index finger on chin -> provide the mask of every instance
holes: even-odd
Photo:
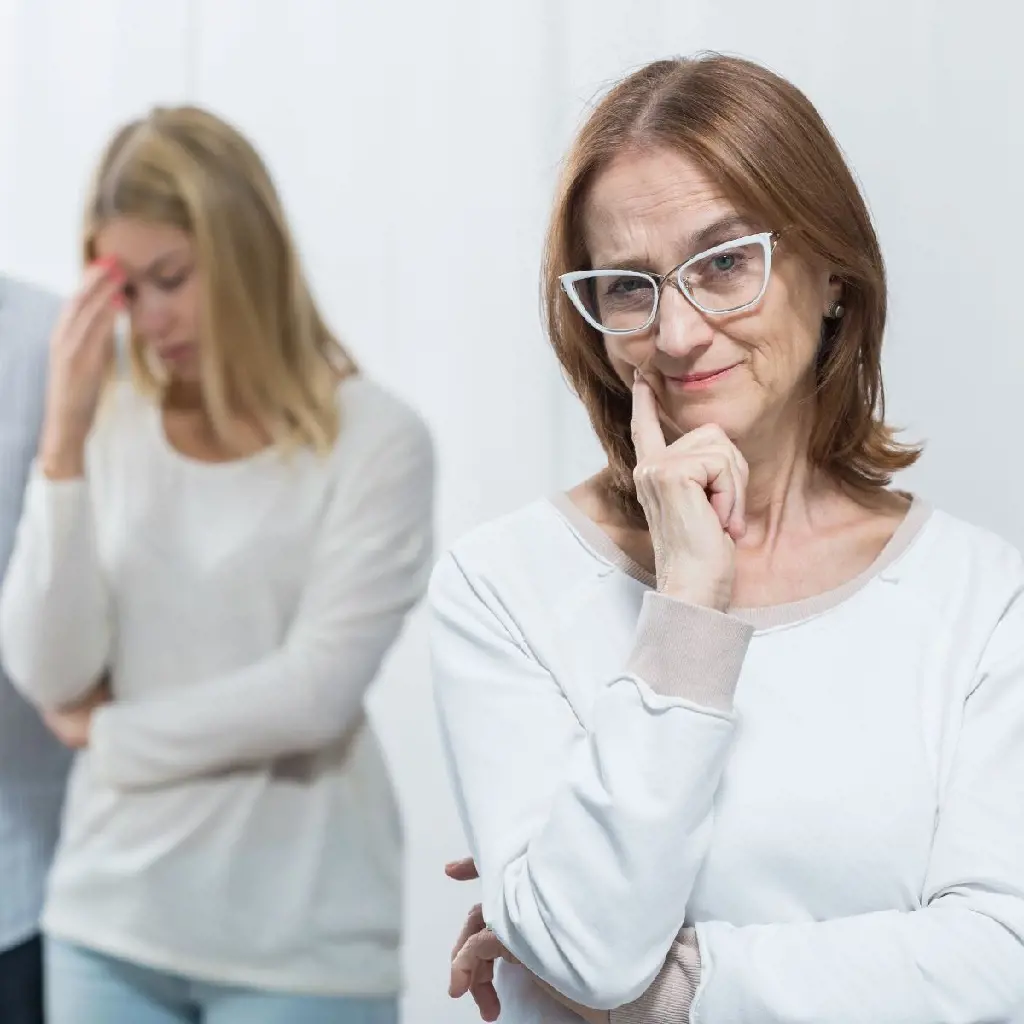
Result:
[[[632,390],[631,434],[635,449],[638,463],[666,448],[666,442],[659,418],[657,400],[652,387],[637,369]]]

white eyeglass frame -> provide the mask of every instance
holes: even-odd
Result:
[[[579,313],[593,328],[606,335],[626,335],[647,331],[658,316],[662,289],[666,281],[672,281],[683,297],[696,309],[704,315],[713,316],[731,315],[751,308],[759,303],[766,292],[771,274],[773,253],[782,232],[768,231],[740,237],[720,244],[694,255],[664,275],[643,271],[607,269],[569,272],[558,276],[561,287]],[[724,310],[709,309],[697,301],[689,291],[683,275],[689,266],[729,250],[753,243],[759,243],[764,251],[765,264],[764,279],[757,295],[746,303]],[[655,297],[651,314],[644,324],[635,328],[615,329],[605,327],[595,320],[587,310],[574,285],[581,280],[613,276],[629,276],[647,279],[654,285]]]

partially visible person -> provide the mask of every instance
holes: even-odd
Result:
[[[834,139],[806,96],[779,76],[749,61],[712,55],[651,63],[617,84],[596,108],[571,146],[548,235],[545,281],[550,338],[608,456],[606,469],[553,500],[542,500],[473,531],[440,561],[431,586],[435,679],[446,751],[483,893],[452,958],[451,994],[473,993],[484,1017],[508,1024],[665,1024],[985,1024],[1012,1020],[1024,1001],[1024,558],[1009,543],[893,487],[894,476],[919,457],[885,419],[880,365],[887,296],[883,260],[866,205]]]
[[[0,668],[0,1019],[6,1024],[39,1024],[43,1021],[42,946],[38,928],[45,881],[56,841],[70,754],[46,729],[36,711],[15,691]],[[59,299],[41,289],[0,275],[0,580],[10,556],[31,464],[36,452],[43,408],[49,338],[59,311]]]
[[[360,373],[323,321],[307,285],[273,183],[253,147],[230,125],[200,108],[157,109],[117,133],[102,158],[86,208],[83,281],[52,335],[45,421],[17,541],[0,602],[0,642],[11,678],[77,755],[44,916],[48,1010],[52,1024],[386,1024],[398,1019],[402,842],[387,768],[363,710],[363,697],[426,584],[432,552],[433,456],[429,432],[411,408]],[[119,375],[118,314],[124,313],[130,374]]]

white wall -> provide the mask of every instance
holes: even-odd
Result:
[[[736,0],[716,6],[697,0],[518,0],[508,5],[467,0],[395,0],[373,4],[342,0],[184,0],[176,4],[121,0],[0,0],[0,268],[67,290],[75,283],[79,203],[90,164],[115,123],[155,102],[201,101],[233,119],[256,140],[278,178],[316,289],[328,314],[367,368],[419,405],[434,427],[441,458],[440,524],[445,544],[473,524],[581,477],[595,466],[596,452],[585,423],[545,349],[538,318],[538,254],[556,163],[588,100],[608,81],[645,59],[711,47],[741,53],[769,63],[805,89],[834,128],[865,188],[887,255],[893,291],[886,371],[892,417],[931,442],[926,457],[904,482],[950,510],[992,527],[1024,546],[1024,486],[1014,453],[1024,431],[1023,205],[1019,198],[1024,139],[1024,70],[1015,51],[1022,17],[996,0],[857,0]],[[372,701],[406,809],[409,868],[406,1019],[413,1024],[474,1020],[470,1005],[451,1006],[445,994],[447,954],[472,893],[442,878],[441,864],[464,850],[439,756],[420,617],[396,652]]]

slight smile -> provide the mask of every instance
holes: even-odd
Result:
[[[664,375],[664,379],[668,387],[674,390],[683,390],[688,391],[697,390],[711,386],[721,380],[738,365],[738,363],[715,370],[696,372],[676,377]]]

